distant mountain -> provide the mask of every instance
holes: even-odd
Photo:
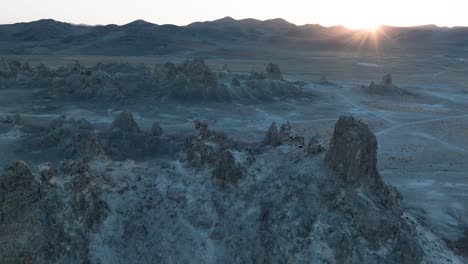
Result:
[[[363,30],[352,30],[341,26],[329,27],[313,24],[298,26],[280,18],[262,21],[254,19],[235,20],[229,16],[215,21],[196,22],[186,26],[164,25],[153,24],[143,20],[138,20],[121,26],[115,25],[95,26],[77,25],[46,19],[32,22],[7,25],[0,25],[0,54],[84,54],[107,55],[162,55],[248,57],[253,55],[266,56],[273,54],[321,50],[338,51],[374,49],[376,36],[381,49],[412,51],[439,49],[462,49],[468,47],[468,28],[462,27],[448,28],[429,25],[414,27],[397,27],[383,26],[376,34]]]

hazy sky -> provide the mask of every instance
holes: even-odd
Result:
[[[402,26],[429,24],[435,24],[441,26],[468,26],[468,0],[285,0],[281,1],[263,0],[98,0],[1,0],[0,17],[0,24],[19,22],[24,22],[46,18],[51,18],[65,22],[89,24],[124,24],[137,19],[142,19],[159,24],[172,24],[183,25],[196,21],[214,20],[226,16],[231,16],[237,19],[248,18],[267,19],[280,17],[296,24],[318,23],[326,26],[337,25],[344,25],[352,28],[369,27],[379,24]]]

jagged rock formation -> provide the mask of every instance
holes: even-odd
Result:
[[[176,83],[172,85],[169,95],[174,98],[182,100],[210,100],[227,101],[231,100],[230,94],[224,87],[219,85],[217,75],[200,59],[196,59],[194,60],[188,60],[177,67],[178,74]]]
[[[149,131],[144,131],[140,129],[131,112],[121,112],[114,120],[111,125],[109,130],[101,132],[100,143],[107,154],[114,160],[119,160],[132,159],[139,160],[164,154],[171,155],[178,150],[176,144],[169,139],[164,137],[162,129],[158,123],[155,123]]]
[[[352,185],[361,186],[375,190],[377,195],[383,197],[383,201],[388,209],[392,210],[397,214],[402,214],[398,204],[401,197],[400,193],[394,188],[385,184],[382,179],[377,169],[377,150],[378,146],[376,137],[369,129],[367,125],[351,116],[341,116],[336,125],[330,147],[325,158],[326,165],[339,177],[348,184]]]
[[[306,149],[306,153],[310,155],[314,155],[319,154],[325,151],[325,148],[319,143],[318,138],[317,136],[313,136],[310,140],[308,144]]]
[[[151,135],[156,136],[162,136],[163,134],[163,129],[161,127],[159,122],[155,122],[152,126],[150,133]]]
[[[265,136],[264,143],[264,144],[274,146],[278,146],[280,143],[278,131],[275,121],[270,126]]]
[[[367,125],[351,116],[342,116],[336,124],[330,148],[327,154],[326,159],[327,164],[340,176],[347,182],[354,183],[362,181],[363,184],[369,184],[374,185],[378,174],[377,167],[377,139],[369,129]]]
[[[239,87],[241,84],[241,83],[237,77],[235,76],[232,78],[231,85],[235,87]]]
[[[283,78],[281,71],[278,65],[277,64],[269,63],[267,66],[266,70],[267,78],[273,80],[282,80]]]
[[[62,164],[58,170],[49,167],[49,178],[39,179],[33,176],[28,166],[23,161],[16,161],[9,164],[0,178],[0,191],[2,195],[1,207],[2,217],[0,224],[0,239],[3,249],[0,255],[0,263],[83,263],[88,257],[89,249],[88,245],[90,238],[107,212],[107,206],[98,197],[100,192],[95,185],[94,176],[89,173],[85,165],[76,163]],[[60,180],[65,184],[59,184],[55,178],[60,175]]]
[[[127,133],[136,133],[141,132],[141,131],[134,119],[133,114],[130,112],[123,111],[114,120],[111,125],[111,130],[114,131],[121,131]]]
[[[301,148],[304,147],[305,141],[304,137],[295,134],[293,131],[292,125],[288,122],[282,125],[279,132],[278,131],[275,121],[270,126],[267,132],[263,141],[264,144],[273,146],[277,146],[285,144],[296,145]]]
[[[207,123],[205,121],[195,120],[194,123],[196,130],[194,134],[186,139],[184,145],[184,160],[188,161],[192,166],[199,167],[208,166],[212,168],[212,178],[222,186],[231,185],[235,185],[243,178],[245,170],[245,166],[249,163],[250,159],[249,155],[243,152],[236,143],[227,137],[224,133],[220,133],[210,130]]]
[[[263,100],[271,100],[272,98],[291,97],[301,96],[302,92],[300,89],[293,84],[284,80],[278,65],[270,63],[267,67],[266,72],[262,73],[252,72],[248,77],[244,76],[245,81],[245,85],[249,88],[249,93],[256,98]]]
[[[402,214],[392,190],[380,180],[374,159],[377,148],[375,138],[365,124],[351,117],[343,117],[337,122],[333,140],[324,162],[321,156],[305,156],[304,150],[296,148],[267,148],[257,151],[255,158],[239,143],[219,132],[210,130],[207,122],[195,120],[195,133],[187,138],[180,161],[158,161],[149,163],[119,162],[97,160],[87,163],[74,162],[41,164],[38,177],[34,175],[23,162],[13,162],[0,177],[0,213],[0,243],[5,250],[0,251],[0,262],[11,263],[142,263],[362,263],[432,263],[425,253],[442,254],[444,247],[439,241],[424,241],[420,231],[422,227]],[[119,129],[114,132],[129,133]],[[284,131],[292,131],[285,125]]]
[[[188,79],[192,84],[197,85],[201,85],[211,87],[217,87],[217,78],[215,73],[207,66],[203,60],[199,59],[195,59],[193,60],[188,60],[179,66],[179,71],[185,74]]]
[[[186,101],[219,101],[226,102],[233,101],[274,100],[284,97],[294,97],[303,95],[301,90],[292,83],[283,80],[279,66],[275,64],[269,64],[265,73],[255,73],[251,76],[243,76],[235,74],[226,69],[221,72],[214,72],[200,59],[192,59],[178,65],[168,62],[164,64],[157,64],[152,72],[144,65],[133,65],[122,63],[98,64],[92,67],[85,66],[76,61],[69,65],[53,69],[42,64],[36,67],[31,67],[25,62],[0,60],[0,86],[6,88],[40,88],[36,95],[40,98],[57,100],[77,100],[96,101],[110,103],[124,103],[146,101],[153,99],[159,101],[168,98]]]
[[[1,178],[1,190],[2,196],[0,215],[0,223],[8,222],[13,223],[20,220],[20,214],[25,211],[32,211],[33,204],[39,200],[41,196],[41,192],[39,186],[39,184],[31,172],[30,169],[25,162],[19,161],[13,161],[5,168],[5,173]]]
[[[0,178],[0,208],[0,241],[2,244],[2,251],[0,258],[0,263],[34,263],[35,252],[41,250],[42,244],[47,242],[46,238],[42,232],[41,228],[41,221],[45,216],[38,208],[37,204],[41,198],[41,192],[39,183],[32,174],[27,164],[21,161],[12,161],[6,168],[4,173]]]
[[[381,82],[377,84],[373,82],[370,83],[369,86],[364,87],[364,89],[367,93],[379,95],[401,95],[408,94],[408,92],[400,88],[393,84],[393,79],[391,74],[388,74],[384,75]]]
[[[168,155],[174,155],[180,148],[178,144],[164,134],[162,129],[158,122],[155,122],[152,128],[147,131],[141,130],[135,120],[132,113],[128,112],[121,112],[114,120],[108,129],[99,131],[84,119],[77,120],[73,119],[67,119],[65,115],[53,120],[44,128],[31,128],[29,125],[22,128],[31,133],[25,139],[24,150],[40,150],[48,153],[53,160],[66,159],[71,159],[88,162],[96,159],[111,160],[123,160],[127,159],[140,160],[153,157]]]
[[[281,145],[292,140],[293,136],[292,127],[292,125],[288,122],[282,125],[281,124],[280,130],[278,134],[278,139]]]
[[[155,65],[153,76],[153,78],[157,81],[161,82],[168,81],[173,81],[176,79],[177,75],[177,70],[176,66],[173,63],[169,62],[165,62],[167,63],[161,65],[159,64]]]
[[[65,159],[90,160],[98,157],[102,158],[106,158],[106,155],[98,142],[98,136],[93,126],[87,120],[83,119],[78,120],[72,119],[68,119],[64,116],[55,119],[42,131],[32,134],[30,138],[26,139],[27,149],[31,148],[35,149],[48,150],[55,152],[55,156],[59,156]]]
[[[28,62],[22,62],[15,60],[5,59],[1,58],[0,61],[0,88],[21,88],[26,87],[30,80],[36,80],[40,77],[48,78],[47,74],[41,74],[42,67],[33,68],[31,67]]]

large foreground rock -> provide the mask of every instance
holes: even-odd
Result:
[[[375,185],[380,179],[377,169],[377,150],[378,146],[376,137],[369,129],[367,125],[351,116],[341,116],[336,125],[330,147],[325,159],[327,164],[336,174],[347,182],[353,184],[360,184]]]
[[[356,187],[362,187],[372,191],[384,206],[398,216],[402,214],[401,208],[398,206],[401,199],[401,195],[395,188],[384,183],[377,169],[377,151],[378,145],[376,137],[370,130],[367,124],[351,116],[341,116],[335,126],[333,137],[331,141],[330,146],[325,158],[325,164],[333,173],[347,184]]]

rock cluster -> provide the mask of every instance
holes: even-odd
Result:
[[[177,65],[170,62],[155,65],[152,72],[144,65],[133,65],[122,63],[98,64],[91,67],[85,66],[76,61],[69,65],[51,69],[42,64],[36,67],[30,67],[29,64],[16,61],[0,60],[0,87],[28,88],[32,87],[41,89],[37,94],[40,98],[60,100],[77,100],[96,101],[110,103],[120,103],[139,102],[154,99],[159,101],[168,98],[186,101],[232,101],[273,100],[284,97],[294,97],[303,95],[300,89],[293,84],[284,80],[277,64],[269,64],[265,72],[261,73],[254,73],[250,76],[244,76],[235,74],[225,68],[220,72],[215,72],[208,67],[202,59],[191,59]]]
[[[275,121],[270,126],[265,136],[263,143],[267,145],[273,146],[277,146],[281,145],[286,144],[296,145],[302,148],[304,146],[305,142],[304,138],[300,136],[295,134],[293,130],[292,125],[288,122],[282,125],[281,126],[279,132],[278,131]]]
[[[176,144],[164,136],[163,131],[158,122],[155,122],[149,131],[143,131],[136,122],[132,113],[130,112],[121,112],[114,120],[111,125],[109,131],[101,131],[100,142],[104,150],[113,160],[121,160],[130,159],[139,160],[160,155],[172,155],[177,149]]]
[[[193,60],[188,60],[179,66],[179,70],[188,78],[189,82],[195,85],[201,85],[210,87],[214,87],[218,86],[216,74],[207,66],[203,60],[199,59],[195,59]]]
[[[237,185],[238,183],[243,177],[246,165],[249,161],[248,155],[242,152],[236,143],[227,137],[224,133],[220,133],[210,130],[206,121],[194,120],[195,129],[196,129],[195,133],[186,139],[184,145],[185,160],[186,160],[195,167],[200,167],[207,166],[212,168],[212,176],[214,180],[222,186],[231,185]]]
[[[65,159],[77,159],[90,160],[99,157],[106,158],[106,156],[98,141],[98,137],[94,128],[86,119],[67,119],[63,116],[52,121],[48,127],[42,132],[38,134],[33,134],[30,139],[26,140],[27,144],[34,149],[51,149],[56,151],[58,155],[63,157]]]
[[[1,263],[113,263],[117,262],[160,263],[174,262],[189,263],[371,263],[431,263],[422,252],[427,248],[442,255],[443,247],[437,242],[425,243],[416,229],[418,224],[401,215],[399,205],[391,201],[396,198],[391,188],[383,183],[375,167],[377,142],[367,126],[353,117],[341,117],[336,125],[334,135],[325,160],[306,157],[298,148],[287,153],[281,148],[265,148],[256,153],[258,159],[253,159],[242,146],[222,133],[210,129],[207,122],[196,120],[194,133],[185,140],[182,163],[173,160],[169,162],[71,162],[42,164],[36,177],[24,162],[12,162],[0,178],[0,221]],[[275,124],[270,127],[269,143],[294,131],[292,124],[285,124],[279,132]],[[133,134],[142,132],[134,128],[131,115],[123,114],[126,126],[109,132]],[[318,139],[314,136],[310,144],[313,150],[317,150]],[[159,134],[161,128],[156,124],[151,133]]]
[[[169,81],[173,81],[176,79],[177,75],[177,70],[176,66],[172,63],[171,62],[167,62],[163,64],[159,64],[155,65],[153,76],[154,79],[159,82]]]
[[[384,75],[381,82],[377,84],[373,82],[370,83],[369,86],[364,87],[366,92],[371,93],[369,94],[386,95],[399,95],[408,94],[406,91],[400,88],[393,84],[393,79],[391,74],[387,74],[385,75]]]
[[[124,112],[118,114],[108,129],[102,130],[98,130],[85,119],[68,119],[64,116],[55,119],[43,130],[39,130],[31,134],[25,141],[26,145],[25,148],[34,150],[49,151],[53,156],[57,156],[63,159],[71,159],[83,161],[90,161],[96,159],[111,160],[121,160],[130,159],[139,160],[162,155],[175,155],[179,147],[177,144],[165,136],[159,123],[155,122],[149,131],[144,131],[139,127],[134,118],[132,112]]]

